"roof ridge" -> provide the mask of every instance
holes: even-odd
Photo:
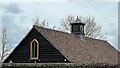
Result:
[[[88,37],[87,38],[100,41],[106,42],[108,41],[100,39]]]
[[[70,33],[58,30],[45,27],[37,26],[38,25],[33,25],[33,28],[37,28],[35,27],[40,28],[53,31],[58,32],[59,32],[67,34],[71,34],[70,35],[73,33]]]
[[[53,31],[62,33],[72,35],[74,34],[62,31],[49,28],[36,25],[33,25],[33,28],[37,28],[35,27],[40,28]],[[85,36],[85,38],[87,38],[100,41],[107,42],[106,40],[99,39],[88,37]]]

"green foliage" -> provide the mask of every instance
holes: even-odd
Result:
[[[9,63],[3,63],[1,67],[2,68],[119,68],[120,66],[120,65],[115,65],[101,64],[80,64],[76,63],[78,64],[74,63],[11,63],[13,64]]]

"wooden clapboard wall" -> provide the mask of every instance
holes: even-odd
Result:
[[[37,60],[37,63],[41,63],[52,62],[69,62],[67,59],[67,58],[64,57],[51,43],[41,34],[34,28],[32,28],[32,29],[28,34],[20,43],[14,50],[7,58],[4,62],[5,63],[9,63],[10,61],[10,60],[14,63],[32,63],[34,62],[30,60],[30,42],[34,39],[36,39],[39,43],[39,60]],[[64,60],[66,59],[66,61]]]

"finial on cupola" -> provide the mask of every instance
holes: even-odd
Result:
[[[80,20],[78,16],[77,16],[76,20],[72,23],[70,23],[71,25],[71,33],[73,33],[75,35],[80,36],[84,36],[85,35],[84,30],[84,26],[85,24]]]

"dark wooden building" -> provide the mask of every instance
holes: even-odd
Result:
[[[38,63],[55,62],[68,63],[72,62],[89,63],[103,63],[114,64],[118,64],[118,55],[120,52],[117,50],[106,41],[96,39],[85,37],[84,28],[85,23],[81,23],[80,19],[77,18],[74,22],[75,23],[71,23],[71,33],[68,33],[55,30],[50,29],[37,26],[34,25],[30,31],[28,33],[22,40],[18,45],[12,52],[4,61],[4,63],[9,63],[10,61],[14,63]]]

